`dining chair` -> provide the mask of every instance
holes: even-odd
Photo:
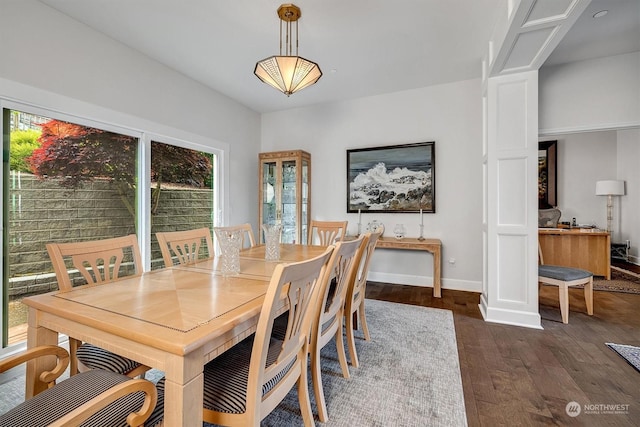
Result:
[[[25,363],[44,357],[56,357],[56,366],[50,371],[43,372],[38,380],[47,384],[48,388],[6,412],[0,416],[0,425],[16,427],[51,426],[87,425],[132,426],[153,426],[157,424],[145,423],[156,408],[157,394],[155,386],[152,382],[142,379],[135,379],[113,372],[101,370],[92,370],[72,376],[56,384],[56,380],[64,373],[69,364],[70,354],[62,347],[49,345],[32,348],[0,360],[0,373]]]
[[[569,303],[568,288],[572,286],[584,285],[584,296],[588,315],[593,315],[593,273],[582,269],[562,266],[550,265],[545,265],[540,244],[538,244],[539,263],[538,268],[538,280],[539,284],[558,286],[559,290],[559,301],[562,320],[564,324],[568,324],[569,310]]]
[[[138,276],[142,274],[141,256],[136,235],[132,234],[127,236],[91,241],[64,243],[50,243],[46,245],[48,253],[53,265],[60,291],[65,292],[72,290],[75,282],[79,284],[106,284],[117,280],[122,276]],[[73,337],[69,337],[69,347],[71,355],[70,370],[71,375],[90,369],[102,369],[126,375],[133,378],[142,374],[150,368],[132,360],[116,354],[89,343],[83,343]],[[70,269],[66,266],[70,261]]]
[[[334,246],[330,246],[320,255],[307,261],[277,265],[267,289],[255,333],[208,363],[204,369],[204,404],[203,417],[206,422],[229,426],[255,426],[279,404],[296,383],[300,408],[305,426],[313,426],[314,422],[311,410],[307,380],[307,365],[311,324],[316,313],[320,290]],[[283,297],[288,304],[287,329],[282,341],[271,337],[274,320],[281,311]]]
[[[214,230],[219,229],[229,231],[234,231],[239,230],[243,231],[243,237],[242,248],[246,248],[255,246],[256,242],[252,228],[248,222],[243,224],[223,227],[214,227]]]
[[[331,245],[339,241],[343,240],[347,230],[348,221],[323,221],[311,220],[309,226],[308,240],[307,241],[310,246],[317,241],[316,245],[326,246]],[[315,239],[316,235],[318,239]]]
[[[196,262],[201,258],[212,258],[214,254],[212,250],[213,246],[210,228],[202,228],[183,231],[165,232],[157,232],[156,237],[158,241],[162,255],[165,267],[172,267],[177,259],[177,264],[187,264]]]
[[[357,266],[353,271],[350,281],[345,301],[346,336],[352,365],[357,368],[359,365],[355,344],[354,330],[357,328],[354,322],[356,315],[362,328],[365,340],[370,340],[370,336],[365,313],[365,295],[366,285],[370,261],[377,242],[383,232],[380,229],[377,233],[366,233],[363,243],[364,247],[360,252],[359,257],[356,262]]]
[[[365,236],[361,235],[357,240],[337,242],[331,257],[325,278],[322,284],[316,318],[312,323],[312,327],[310,343],[311,367],[312,379],[318,415],[321,422],[326,422],[328,417],[322,382],[320,350],[326,346],[331,340],[335,339],[338,358],[344,378],[350,378],[343,338],[343,322],[346,293],[354,270],[357,266],[357,260],[359,253],[365,246]]]

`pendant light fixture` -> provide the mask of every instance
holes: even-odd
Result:
[[[301,16],[300,8],[292,4],[282,4],[277,11],[280,21],[280,55],[269,57],[256,63],[254,74],[262,81],[281,91],[288,96],[300,90],[317,82],[322,75],[319,65],[298,55],[298,20]],[[292,42],[293,31],[292,25],[295,21],[295,57],[293,53]],[[283,34],[283,24],[286,29]],[[283,35],[285,39],[283,44]]]

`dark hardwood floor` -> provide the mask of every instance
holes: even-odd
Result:
[[[441,299],[432,297],[432,288],[419,287],[369,282],[366,293],[368,298],[453,310],[467,417],[469,426],[529,426],[552,425],[607,426],[640,426],[640,374],[622,358],[606,346],[606,342],[640,346],[640,295],[594,291],[594,316],[587,316],[582,289],[570,289],[570,312],[568,325],[562,324],[558,303],[558,288],[545,286],[541,288],[539,301],[543,330],[489,323],[483,320],[478,307],[480,294],[443,289]],[[580,403],[582,412],[576,417],[567,416],[565,407],[572,401]],[[620,414],[607,413],[602,405],[619,405]]]

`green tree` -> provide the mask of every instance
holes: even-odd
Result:
[[[134,205],[136,182],[136,151],[138,142],[136,138],[93,128],[56,120],[52,120],[42,125],[41,144],[27,160],[33,173],[41,178],[53,177],[61,179],[62,186],[74,189],[79,187],[85,182],[98,178],[106,178],[112,180],[116,185],[123,202],[131,214],[135,215]],[[193,150],[154,142],[152,146],[151,177],[157,184],[152,193],[152,215],[156,211],[162,184],[167,183],[187,184],[196,187],[203,187],[211,175],[212,165],[210,156]]]
[[[41,132],[34,130],[17,130],[10,133],[10,169],[13,171],[17,171],[31,173],[31,168],[26,159],[31,156],[34,150],[40,147],[39,139]]]

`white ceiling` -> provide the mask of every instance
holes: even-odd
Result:
[[[289,97],[259,81],[253,74],[256,61],[279,53],[279,21],[276,12],[281,3],[277,0],[230,0],[226,2],[215,0],[39,0],[51,7],[232,98],[258,112],[268,112],[410,89],[480,77],[482,59],[486,53],[489,38],[500,15],[505,13],[507,0],[369,0],[365,1],[315,0],[298,0],[294,3],[301,8],[302,16],[299,22],[299,55],[319,64],[324,74],[318,83]],[[640,0],[594,0],[548,60],[548,65],[640,50]],[[610,11],[604,18],[594,19],[590,15],[603,8]]]

